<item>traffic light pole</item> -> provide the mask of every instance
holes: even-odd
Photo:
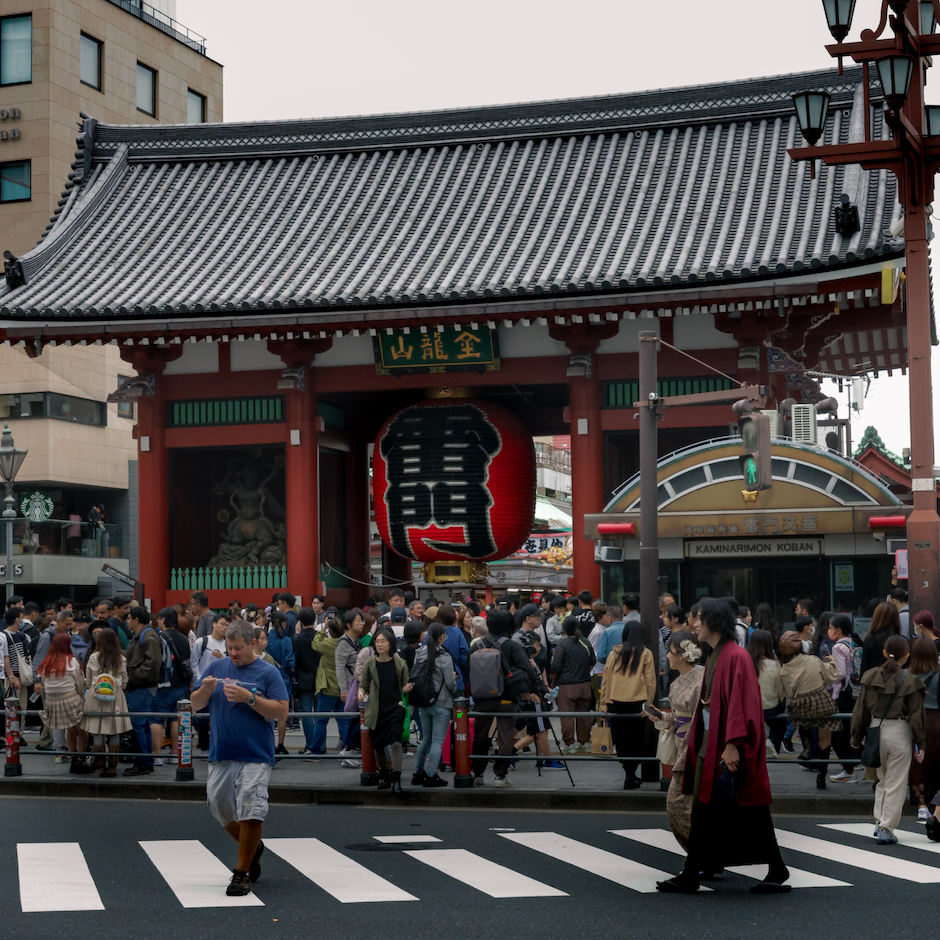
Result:
[[[653,331],[639,331],[639,400],[640,524],[639,574],[640,588],[641,620],[647,647],[653,654],[658,675],[661,644],[658,627],[659,550],[658,545],[658,435],[657,428],[659,400],[658,395],[657,358],[659,346],[659,335]]]

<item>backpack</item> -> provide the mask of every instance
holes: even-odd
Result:
[[[174,660],[168,641],[154,628],[148,626],[141,631],[140,640],[142,646],[144,634],[149,630],[154,630],[161,645],[162,653],[162,661],[160,677],[157,687],[160,689],[170,688],[174,672],[173,664]]]
[[[503,656],[501,650],[489,644],[486,639],[469,659],[469,682],[470,692],[474,699],[486,699],[499,698],[503,695],[505,677],[503,670]]]
[[[850,638],[844,637],[837,642],[842,643],[847,640],[850,651],[850,674],[849,683],[851,687],[853,698],[857,699],[861,693],[861,664],[863,649],[862,645],[856,643]]]
[[[435,689],[432,674],[428,667],[428,661],[426,657],[420,664],[416,664],[416,669],[411,672],[410,680],[414,686],[409,696],[409,700],[414,706],[427,708],[434,705],[440,696],[444,683],[443,675],[439,687]]]
[[[108,673],[102,673],[98,677],[93,688],[93,698],[99,701],[113,703],[115,700],[115,681],[112,675]]]

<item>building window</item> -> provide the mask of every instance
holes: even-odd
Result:
[[[133,419],[135,415],[134,412],[134,401],[119,401],[117,404],[117,413],[119,417]],[[120,387],[125,382],[132,378],[131,376],[122,375],[118,374],[118,386]]]
[[[0,164],[0,203],[27,201],[31,199],[31,165],[29,160],[20,162]]]
[[[83,32],[80,36],[80,82],[100,91],[102,87],[102,43]]]
[[[152,116],[156,116],[156,98],[157,76],[156,71],[138,62],[137,67],[137,110]]]
[[[11,85],[31,82],[31,56],[32,52],[31,15],[5,17],[0,22],[0,85]]]
[[[49,418],[103,427],[107,427],[107,411],[105,403],[49,392],[0,395],[0,417],[11,420],[18,419]]]
[[[194,124],[205,123],[207,120],[207,98],[189,88],[187,98],[187,124]]]

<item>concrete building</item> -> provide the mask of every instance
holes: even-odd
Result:
[[[174,0],[0,0],[0,249],[20,257],[43,239],[71,192],[62,185],[73,169],[81,111],[102,122],[143,125],[218,122],[222,120],[222,66],[206,56],[206,40],[177,22]],[[104,555],[118,568],[137,575],[136,451],[133,404],[107,403],[107,397],[132,371],[112,346],[74,344],[32,348],[6,344],[0,348],[0,417],[9,421],[17,445],[30,451],[17,479],[18,500],[37,491],[52,500],[51,519],[42,522],[22,521],[14,537],[17,591],[40,601],[64,592],[82,601],[111,586],[100,572]],[[108,528],[94,531],[87,518],[93,505],[103,506]]]

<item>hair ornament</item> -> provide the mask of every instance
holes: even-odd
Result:
[[[701,648],[691,640],[686,639],[681,642],[680,647],[682,658],[688,662],[694,664],[701,658],[702,654]]]

